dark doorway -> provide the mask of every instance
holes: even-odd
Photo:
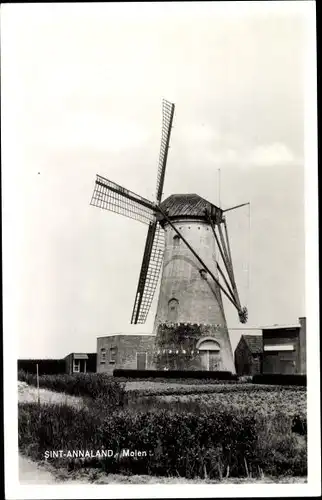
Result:
[[[137,369],[140,370],[145,370],[146,368],[146,354],[145,352],[143,353],[137,353]]]

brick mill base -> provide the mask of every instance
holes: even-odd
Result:
[[[157,370],[184,370],[229,371],[235,373],[232,351],[229,338],[228,330],[217,325],[208,324],[172,323],[163,323],[158,326],[155,341],[154,365]]]
[[[235,369],[229,337],[228,330],[220,325],[206,324],[176,323],[160,323],[156,330],[156,335],[149,335],[145,334],[137,335],[116,334],[97,338],[97,372],[103,372],[113,374],[114,369],[129,369],[184,370],[229,371],[235,374]]]

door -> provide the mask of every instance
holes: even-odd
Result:
[[[285,356],[278,352],[274,353],[266,354],[265,353],[263,363],[263,373],[282,374],[296,374],[296,364],[294,360],[290,357]]]
[[[221,364],[221,358],[220,353],[219,351],[207,350],[203,350],[205,351],[200,351],[201,367],[202,370],[211,371],[216,371],[220,370]]]
[[[197,348],[199,352],[201,364],[201,370],[213,371],[217,371],[221,369],[221,360],[220,345],[215,339],[211,338],[205,338],[205,339],[197,343]]]
[[[221,366],[219,365],[221,365],[220,360],[221,362],[220,351],[208,351],[209,353],[209,371],[216,371],[220,370]]]
[[[146,354],[148,353],[137,353],[137,369],[140,370],[145,370],[146,368]]]
[[[208,371],[209,369],[209,351],[200,351],[200,352],[201,370],[205,370]]]
[[[295,374],[296,369],[295,362],[293,359],[290,359],[284,358],[280,360],[280,366],[281,370],[279,371],[283,374]]]

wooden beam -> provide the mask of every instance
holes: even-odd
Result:
[[[232,299],[225,289],[222,286],[218,280],[199,256],[187,241],[177,229],[159,205],[156,205],[158,209],[176,233],[182,240],[193,254],[206,271],[211,276],[218,286],[228,299],[236,308],[239,311],[238,305]]]

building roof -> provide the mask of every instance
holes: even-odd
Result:
[[[263,345],[262,336],[260,335],[242,335],[249,349],[252,354],[259,354],[263,352]]]
[[[291,329],[300,328],[300,325],[298,324],[291,324],[289,325],[277,325],[267,326],[262,328],[263,331],[268,330],[286,330]]]
[[[83,359],[88,359],[88,355],[85,353],[73,353],[73,355],[74,359],[78,360]]]
[[[197,194],[173,194],[164,200],[161,204],[161,208],[167,211],[168,217],[190,217],[205,218],[205,209],[214,214],[222,214],[222,210]]]
[[[155,337],[155,334],[149,333],[133,333],[135,334],[129,333],[109,333],[107,334],[96,338],[114,337],[117,336],[136,337],[147,336]]]

